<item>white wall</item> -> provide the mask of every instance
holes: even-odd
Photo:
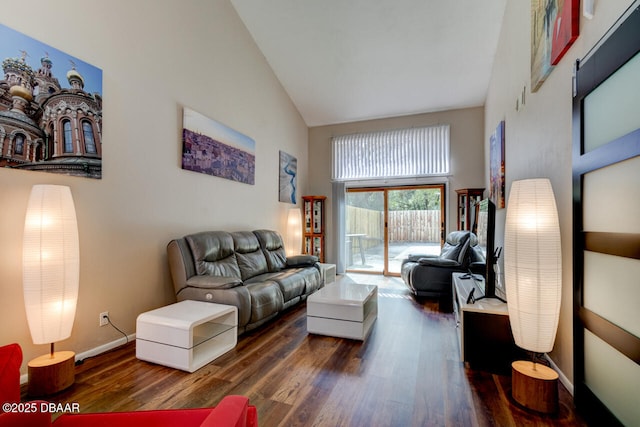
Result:
[[[552,181],[559,213],[562,243],[563,271],[563,287],[560,323],[554,349],[551,358],[571,382],[573,381],[572,280],[572,211],[571,155],[572,135],[572,72],[575,61],[585,55],[632,2],[631,0],[596,1],[594,20],[580,19],[580,36],[536,93],[531,93],[530,72],[530,2],[509,1],[505,12],[499,44],[485,107],[485,162],[489,165],[489,137],[501,120],[506,120],[506,200],[513,180],[546,176]],[[497,211],[498,238],[503,240],[506,209]],[[514,106],[525,86],[525,105],[518,112]]]
[[[80,294],[72,337],[58,344],[56,348],[83,352],[121,337],[111,327],[98,327],[98,312],[109,310],[112,321],[128,334],[134,333],[137,314],[175,301],[166,260],[166,246],[169,240],[192,232],[215,229],[233,230],[271,228],[284,232],[286,211],[291,205],[278,202],[278,169],[279,149],[298,158],[300,195],[307,188],[307,127],[227,0],[123,0],[97,1],[63,0],[54,2],[33,0],[17,2],[1,0],[1,23],[103,69],[103,179],[95,180],[5,169],[0,169],[0,295],[0,343],[19,342],[25,354],[25,362],[48,351],[48,347],[32,345],[23,305],[21,269],[22,229],[28,196],[33,183],[56,183],[70,186],[76,203],[81,249]],[[248,185],[180,169],[182,106],[187,106],[253,138],[256,142],[256,185]],[[28,52],[32,58],[39,58],[44,52]]]

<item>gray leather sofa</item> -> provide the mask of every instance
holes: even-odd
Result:
[[[215,231],[197,233],[173,240],[168,245],[168,257],[171,274],[178,301],[187,300],[195,300],[232,305],[238,308],[238,334],[258,327],[272,319],[285,309],[302,301],[309,295],[323,286],[317,256],[301,255],[287,258],[281,236],[278,232],[269,230],[235,232]]]

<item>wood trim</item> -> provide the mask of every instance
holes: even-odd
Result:
[[[640,129],[637,129],[629,133],[591,151],[574,156],[573,165],[574,174],[582,175],[587,173],[637,156],[640,149]]]
[[[579,311],[579,315],[584,327],[603,340],[640,366],[640,338],[626,331],[608,320],[585,308],[581,307]]]
[[[581,76],[576,83],[576,87],[577,93],[585,96],[595,89],[598,85],[616,71],[639,51],[638,46],[640,46],[640,32],[636,29],[640,28],[640,15],[637,8],[627,16],[623,15],[620,19],[625,19],[623,23],[612,32],[607,39],[597,45],[594,53],[586,55],[586,60],[580,63]],[[597,59],[593,60],[596,55]]]
[[[640,259],[640,234],[604,232],[584,232],[584,249],[589,251],[619,256],[629,258]]]

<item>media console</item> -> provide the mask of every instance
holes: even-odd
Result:
[[[487,298],[472,302],[467,300],[473,288],[476,298],[482,295],[482,277],[471,277],[462,273],[453,273],[453,303],[462,362],[468,363],[470,367],[504,373],[510,373],[511,367],[511,362],[523,357],[523,352],[514,343],[509,321],[507,304],[495,298]]]

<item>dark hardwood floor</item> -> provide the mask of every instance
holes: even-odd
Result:
[[[305,303],[296,306],[262,328],[240,336],[236,348],[192,374],[140,361],[135,358],[135,344],[131,343],[112,351],[87,360],[77,366],[76,381],[71,388],[47,399],[52,402],[79,403],[81,412],[119,411],[213,406],[227,394],[246,395],[257,408],[260,426],[561,426],[587,425],[576,415],[570,394],[560,385],[560,412],[555,416],[540,416],[521,409],[512,401],[510,377],[471,369],[460,363],[454,316],[448,313],[441,313],[435,301],[415,301],[404,289],[381,286],[379,290],[379,314],[372,332],[365,342],[311,335],[306,332]]]

